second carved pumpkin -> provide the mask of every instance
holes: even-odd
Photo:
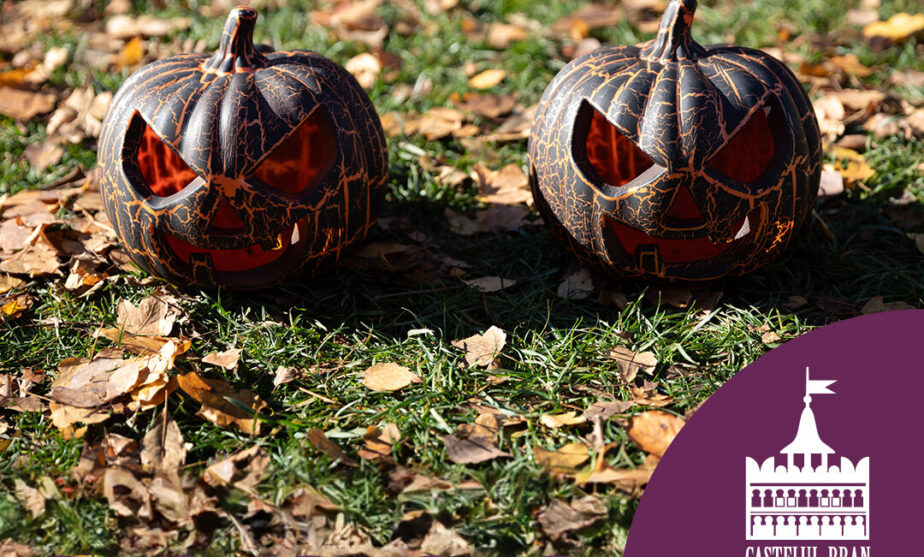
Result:
[[[795,76],[780,62],[764,52],[733,46],[700,47],[689,35],[697,0],[672,0],[665,12],[656,39],[640,45],[602,48],[569,63],[546,89],[538,109],[529,142],[530,180],[536,203],[547,223],[584,263],[603,268],[619,276],[685,281],[703,280],[751,271],[773,259],[785,248],[814,205],[820,178],[821,146],[818,127],[810,101]]]

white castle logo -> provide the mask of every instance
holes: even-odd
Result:
[[[760,464],[754,458],[746,457],[747,509],[747,540],[869,540],[869,457],[862,458],[855,464],[842,456],[838,464],[829,466],[829,456],[836,452],[821,440],[811,404],[813,394],[835,394],[828,388],[834,380],[811,380],[807,369],[805,402],[795,439],[779,452],[788,456],[786,465],[776,466],[776,457],[770,457]]]

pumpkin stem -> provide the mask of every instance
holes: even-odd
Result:
[[[666,61],[681,58],[696,58],[706,51],[692,39],[690,31],[694,13],[697,7],[697,0],[671,0],[662,17],[656,38],[643,47],[641,55],[642,59]]]
[[[231,10],[225,24],[218,49],[203,65],[203,69],[226,73],[232,73],[236,71],[245,71],[267,66],[267,59],[254,48],[253,35],[258,12],[249,6],[237,6]]]

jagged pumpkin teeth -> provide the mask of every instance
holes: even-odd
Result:
[[[763,51],[731,46],[702,47],[689,34],[697,0],[672,0],[666,9],[655,39],[637,46],[604,47],[574,60],[559,72],[540,100],[529,140],[530,181],[537,207],[552,230],[585,265],[595,266],[619,276],[682,281],[699,281],[748,272],[772,260],[785,248],[814,205],[820,179],[822,151],[818,126],[810,101],[790,69]]]
[[[101,132],[99,153],[100,187],[106,212],[133,260],[148,271],[177,283],[248,288],[269,285],[288,278],[313,274],[331,266],[350,247],[363,241],[382,203],[387,169],[384,133],[372,102],[347,70],[315,53],[302,51],[260,52],[252,44],[257,11],[241,5],[230,12],[215,54],[182,54],[149,64],[129,78],[114,98]]]

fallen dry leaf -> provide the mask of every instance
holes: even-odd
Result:
[[[470,86],[476,89],[488,89],[494,87],[502,82],[506,76],[506,71],[501,69],[488,69],[471,77],[469,81]]]
[[[29,512],[34,520],[45,513],[46,507],[45,502],[45,498],[39,490],[27,485],[21,478],[14,478],[14,493],[19,501]]]
[[[632,383],[640,370],[651,375],[659,362],[653,352],[645,351],[637,353],[625,347],[617,346],[607,352],[606,357],[616,361],[618,367],[622,378],[626,383]]]
[[[540,511],[537,517],[544,532],[553,540],[559,540],[567,534],[585,528],[608,515],[606,504],[595,495],[587,495],[580,498],[574,499],[570,504],[558,499],[552,501],[550,505]]]
[[[646,484],[650,479],[654,469],[642,467],[634,469],[617,469],[605,464],[599,469],[593,467],[580,471],[573,476],[576,483],[580,485],[592,483],[614,484],[626,490],[631,490]]]
[[[55,105],[55,95],[26,91],[5,86],[0,86],[0,114],[4,114],[20,121],[28,121],[40,114],[44,114],[51,111]]]
[[[496,171],[491,170],[481,164],[477,164],[473,167],[472,176],[478,185],[479,193],[479,199],[487,203],[507,204],[530,203],[532,200],[527,177],[519,165],[511,163]]]
[[[497,276],[487,276],[474,279],[463,280],[466,285],[470,286],[481,292],[487,293],[499,291],[514,286],[518,281],[511,279],[507,279]]]
[[[363,384],[371,390],[389,392],[399,390],[413,383],[421,383],[420,377],[409,370],[409,368],[393,363],[382,363],[371,366],[365,370],[363,378]]]
[[[168,336],[172,330],[179,312],[160,298],[152,295],[141,300],[137,306],[126,300],[120,300],[117,309],[118,318],[117,319],[118,325],[128,332],[136,335],[157,336]]]
[[[606,420],[617,414],[623,414],[636,404],[632,401],[617,400],[615,401],[601,401],[595,402],[585,410],[584,415],[588,420]]]
[[[879,37],[887,39],[895,43],[903,42],[924,29],[924,14],[917,14],[913,15],[903,12],[892,15],[888,20],[874,22],[867,25],[863,28],[863,35],[867,38],[872,38]]]
[[[348,60],[344,66],[346,70],[354,76],[362,87],[366,89],[371,89],[375,84],[382,69],[382,65],[378,57],[371,53],[362,53]]]
[[[833,151],[838,160],[834,167],[848,183],[861,182],[875,175],[875,171],[868,163],[863,155],[851,149],[835,147]]]
[[[449,96],[459,109],[470,112],[493,119],[497,119],[510,113],[515,109],[517,101],[517,96],[508,94],[492,94],[468,92],[460,96],[455,92]]]
[[[106,23],[105,31],[108,36],[118,39],[130,39],[137,36],[156,37],[164,36],[174,31],[188,29],[189,25],[189,19],[184,17],[162,18],[149,15],[134,17],[122,14],[110,16]]]
[[[537,464],[549,471],[556,474],[562,474],[571,473],[590,458],[589,448],[584,443],[574,442],[565,445],[554,451],[550,451],[538,446],[533,446],[533,457]]]
[[[60,430],[65,431],[73,431],[75,425],[81,423],[85,425],[89,425],[106,421],[110,416],[109,411],[103,411],[92,408],[80,408],[51,401],[49,404],[50,415],[53,425]]]
[[[58,145],[48,141],[31,144],[24,151],[24,155],[28,162],[39,171],[43,171],[51,165],[56,163],[61,159],[65,152],[63,148]]]
[[[556,295],[562,298],[574,300],[580,300],[587,299],[593,291],[593,279],[591,271],[583,266],[578,268],[567,274],[559,285],[556,290]]]
[[[547,427],[555,429],[575,425],[580,425],[586,423],[587,419],[586,415],[577,415],[577,411],[570,411],[559,414],[542,414],[540,417],[540,423]]]
[[[186,451],[181,431],[172,416],[167,415],[166,419],[162,416],[155,420],[155,424],[144,436],[141,446],[140,459],[143,467],[149,471],[161,470],[170,473],[175,473],[185,463]]]
[[[506,333],[495,326],[491,326],[484,334],[480,335],[477,334],[465,339],[452,341],[451,344],[465,352],[465,360],[469,366],[476,365],[483,367],[490,365],[500,353],[506,343]]]
[[[474,464],[490,460],[501,457],[507,457],[512,456],[507,452],[503,451],[496,447],[494,443],[490,438],[481,436],[472,436],[462,439],[450,434],[442,437],[449,459],[458,464]]]
[[[381,428],[369,426],[366,433],[363,437],[364,443],[364,447],[359,450],[358,454],[361,458],[374,462],[395,463],[392,457],[393,447],[400,441],[401,437],[400,431],[396,425],[392,423],[386,423]]]
[[[111,467],[106,469],[103,478],[103,493],[109,503],[110,508],[117,514],[124,517],[134,517],[144,520],[148,520],[152,518],[151,498],[146,486],[130,471],[120,467]]]
[[[493,22],[488,26],[487,37],[487,43],[492,47],[498,49],[506,49],[511,43],[523,40],[529,38],[529,32],[526,28],[501,22]]]
[[[235,348],[219,352],[213,352],[203,357],[202,362],[208,364],[219,366],[228,370],[233,370],[237,368],[242,350]]]
[[[298,372],[297,368],[289,366],[278,366],[274,376],[274,382],[273,380],[274,389],[280,385],[288,383],[296,379]]]
[[[22,285],[24,281],[16,277],[4,274],[0,274],[0,294],[5,294],[5,293]]]
[[[186,374],[176,376],[179,387],[190,396],[202,404],[197,414],[221,428],[233,424],[246,433],[253,435],[259,435],[261,427],[261,421],[254,416],[267,405],[258,395],[249,391],[235,389],[225,381],[218,379],[203,378],[193,371]]]
[[[449,557],[460,557],[467,556],[472,554],[472,549],[464,538],[457,533],[449,529],[439,521],[434,520],[429,531],[424,538],[420,546],[420,551],[428,555],[437,555]]]
[[[628,437],[641,449],[661,458],[684,424],[683,419],[663,411],[654,410],[645,412],[633,417],[627,430]]]
[[[270,458],[260,446],[252,446],[208,466],[202,476],[206,483],[215,486],[220,485],[233,486],[247,493],[251,493],[263,477],[270,462]]]
[[[329,458],[334,461],[338,461],[348,466],[355,467],[359,465],[356,460],[346,455],[339,445],[327,437],[323,431],[317,428],[312,428],[307,432],[307,437],[312,446],[317,450],[325,454]]]
[[[863,315],[868,314],[883,312],[904,310],[916,308],[902,301],[888,302],[883,302],[883,296],[874,296],[864,304],[860,311]]]

